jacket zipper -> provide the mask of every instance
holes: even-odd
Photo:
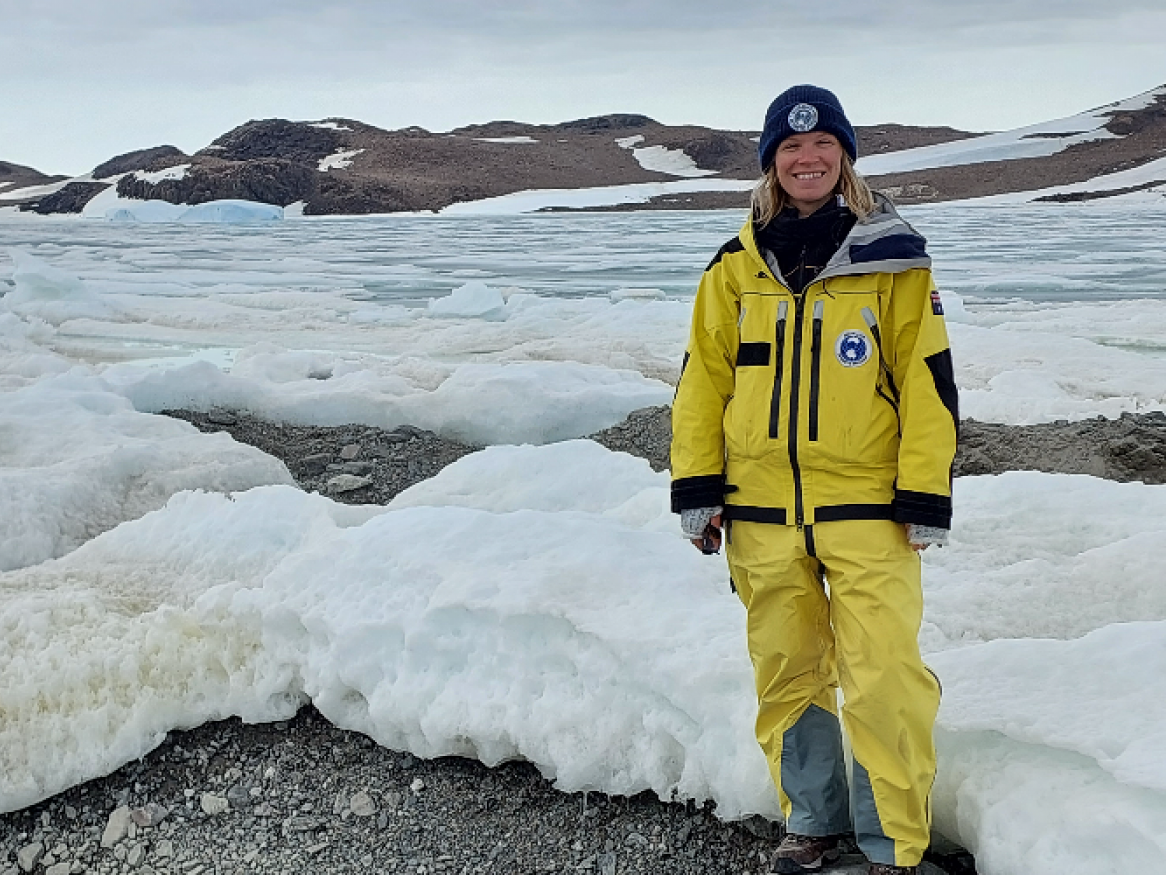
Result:
[[[898,420],[900,416],[899,403],[899,392],[895,384],[892,371],[887,363],[882,346],[881,335],[875,315],[869,307],[863,307],[861,314],[873,336],[878,353],[880,370],[884,378],[892,397],[888,397],[876,379],[876,393],[891,405]],[[901,435],[901,421],[898,429]]]
[[[775,332],[775,345],[776,355],[774,384],[772,394],[769,424],[769,436],[772,440],[779,436],[779,422],[781,398],[781,391],[784,363],[784,350],[786,319],[788,310],[788,302],[784,300],[779,303]]]
[[[820,377],[822,336],[824,312],[824,303],[821,299],[814,303],[813,312],[809,409],[809,418],[808,429],[810,441],[818,441],[818,436]]]
[[[798,532],[804,528],[804,521],[803,491],[797,454],[798,438],[798,401],[800,389],[802,337],[807,293],[805,290],[795,298],[795,318],[791,364],[790,403],[788,448],[794,487],[795,507],[795,522]]]

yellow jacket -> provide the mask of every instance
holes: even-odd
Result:
[[[873,215],[854,226],[844,243],[802,295],[795,296],[781,279],[775,259],[768,263],[755,243],[751,219],[705,270],[696,296],[690,338],[673,407],[672,510],[723,505],[726,519],[802,525],[841,519],[887,519],[949,529],[951,516],[951,468],[957,441],[958,412],[949,343],[923,240],[881,196]]]

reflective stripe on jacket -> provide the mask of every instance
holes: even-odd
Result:
[[[951,467],[956,447],[958,410],[948,338],[923,239],[879,196],[875,214],[856,225],[816,279],[796,297],[782,281],[776,265],[767,263],[754,242],[752,220],[718,253],[704,273],[696,297],[690,338],[673,407],[672,509],[725,505],[725,518],[801,525],[840,519],[886,519],[949,528],[951,515]]]

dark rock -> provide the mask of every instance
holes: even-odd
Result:
[[[139,170],[160,169],[179,164],[189,157],[177,147],[170,145],[162,145],[150,148],[132,151],[115,157],[95,167],[91,174],[96,180]]]
[[[245,161],[275,158],[315,166],[319,160],[336,152],[344,143],[340,132],[334,129],[313,127],[309,124],[279,119],[249,121],[218,138],[203,152],[228,161]]]
[[[268,158],[245,162],[209,162],[192,167],[182,179],[166,179],[151,183],[132,175],[123,177],[118,184],[118,194],[123,197],[145,200],[156,199],[175,204],[199,204],[222,199],[240,199],[282,206],[310,198],[316,192],[316,170],[289,160]]]
[[[635,114],[611,114],[602,116],[590,117],[561,123],[553,127],[559,130],[590,133],[606,133],[612,130],[618,130],[632,128],[641,128],[659,123],[647,116]]]
[[[299,470],[304,474],[310,476],[315,476],[324,473],[331,463],[332,457],[331,453],[321,453],[307,456],[302,458],[299,463]]]
[[[58,191],[33,201],[20,204],[19,210],[43,215],[58,214],[73,214],[80,213],[88,202],[99,193],[110,187],[108,183],[94,182],[70,182]]]

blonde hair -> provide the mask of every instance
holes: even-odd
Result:
[[[776,162],[772,162],[754,187],[751,198],[752,213],[755,224],[759,227],[764,227],[780,212],[789,205],[788,195],[779,183],[776,167]],[[839,180],[833,194],[841,194],[847,205],[860,221],[864,221],[875,210],[875,200],[873,192],[856,169],[848,154],[844,152],[841,159],[841,167]]]

